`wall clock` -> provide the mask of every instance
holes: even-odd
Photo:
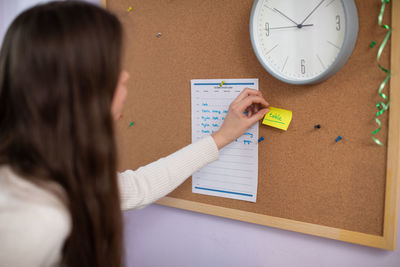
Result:
[[[342,68],[352,53],[357,39],[358,31],[358,14],[354,0],[255,0],[251,13],[250,24],[250,35],[253,48],[258,59],[263,66],[271,75],[284,82],[292,84],[312,84],[326,80]]]

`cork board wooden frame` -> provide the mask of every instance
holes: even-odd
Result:
[[[220,205],[224,200],[211,204],[207,201],[188,200],[186,196],[192,193],[187,186],[168,196],[157,202],[159,204],[232,219],[283,229],[328,238],[389,250],[396,250],[399,201],[400,173],[400,122],[399,118],[400,112],[400,48],[400,0],[392,0],[391,5],[391,25],[393,30],[391,40],[391,46],[385,49],[390,50],[387,56],[390,60],[392,75],[390,82],[390,88],[391,106],[388,119],[384,124],[387,129],[387,145],[384,149],[386,154],[384,185],[382,198],[383,208],[382,215],[379,219],[382,225],[382,231],[378,234],[373,234],[359,230],[351,230],[340,227],[328,226],[323,224],[306,222],[301,219],[291,219],[239,209],[234,205],[230,207]],[[102,4],[121,17],[125,27],[129,26],[130,21],[123,18],[127,13],[127,8],[132,5],[132,16],[138,15],[134,12],[140,13],[140,1],[114,0],[101,0]],[[159,150],[163,156],[172,152],[190,140],[190,129],[189,135],[185,135],[182,142],[175,142],[164,149],[158,144],[148,150]],[[119,125],[118,129],[124,132],[122,135],[134,138],[148,134],[153,137],[149,127],[144,127],[136,131],[143,131],[142,135],[127,133],[130,129]],[[133,158],[124,159],[128,152],[124,151],[121,158],[123,168],[132,167]],[[155,159],[161,155],[146,157],[147,150],[141,150],[137,147],[138,151],[143,152],[142,156],[147,159]],[[374,17],[368,18],[376,25],[377,8],[373,12]],[[128,145],[133,146],[130,141],[122,141],[122,151]],[[226,78],[236,78],[236,76],[222,76]],[[195,77],[190,78],[216,78],[214,77]],[[383,35],[379,35],[377,40],[381,40]],[[375,1],[378,7],[381,1]],[[189,81],[187,81],[187,90],[189,90]],[[129,109],[125,113],[132,115]],[[127,49],[130,49],[128,40]],[[144,165],[139,159],[139,164]],[[356,1],[359,5],[362,1]],[[248,24],[244,27],[248,30]],[[245,78],[253,78],[246,75]],[[278,86],[284,86],[278,82]],[[247,46],[251,47],[250,41]],[[122,122],[127,124],[127,120]],[[139,59],[137,64],[141,63]]]

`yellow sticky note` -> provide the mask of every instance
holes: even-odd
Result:
[[[292,111],[276,108],[272,107],[268,107],[270,111],[266,114],[262,122],[262,124],[263,124],[277,128],[281,129],[286,131],[292,119]]]

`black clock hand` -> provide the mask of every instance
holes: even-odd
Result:
[[[325,0],[322,0],[308,15],[299,25],[300,25],[300,28],[303,24],[314,12]]]
[[[272,9],[277,12],[292,22],[298,27],[300,24],[297,23],[293,20],[277,9],[275,8]]]
[[[269,30],[278,29],[294,28],[298,28],[298,26],[287,26],[283,27],[277,27],[269,28]],[[302,27],[307,27],[315,25],[313,24],[304,24],[306,25],[302,25]]]

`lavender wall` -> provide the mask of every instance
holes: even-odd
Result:
[[[233,267],[240,266],[263,267],[311,267],[315,266],[326,267],[400,267],[400,236],[398,242],[399,249],[394,252],[381,250],[297,233],[256,225],[157,205],[154,204],[141,210],[136,210],[125,212],[125,245],[127,266],[131,267],[136,266],[146,267],[161,266],[181,267],[226,266]]]
[[[370,248],[296,233],[282,230],[250,224],[156,205],[152,205],[141,210],[125,212],[125,243],[126,265],[130,267],[141,267],[168,266],[179,267],[227,266],[234,267],[238,266],[265,267],[310,267],[314,266],[329,267],[359,267],[400,267],[400,236],[398,243],[399,250],[393,252]],[[15,15],[30,6],[43,1],[35,0],[0,0],[0,40],[2,40],[5,30]],[[90,0],[89,2],[98,3],[98,0]]]

